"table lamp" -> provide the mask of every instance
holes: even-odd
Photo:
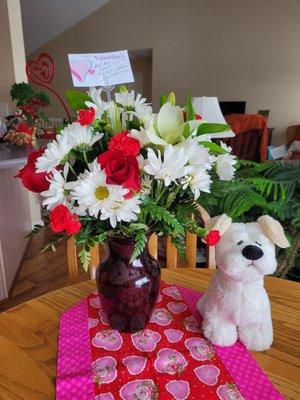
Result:
[[[203,96],[201,97],[193,97],[192,102],[196,113],[202,116],[203,119],[210,123],[216,123],[227,124],[219,106],[219,102],[217,97],[209,97]],[[230,130],[224,132],[218,133],[214,133],[211,137],[216,139],[233,137],[235,136],[234,132],[230,129]]]

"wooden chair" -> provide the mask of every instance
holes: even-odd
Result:
[[[166,244],[166,268],[196,268],[197,234],[186,233],[186,253],[187,263],[179,259],[177,249],[172,243],[170,237],[167,237]],[[67,253],[69,273],[71,283],[77,282],[79,277],[78,270],[77,250],[74,238],[69,238],[67,242]],[[91,250],[90,275],[93,280],[95,277],[96,268],[99,264],[101,257],[101,252],[104,252],[103,246],[95,245]],[[156,259],[158,255],[158,237],[154,233],[150,238],[148,244],[148,248],[151,255]],[[213,247],[208,246],[208,253],[207,268],[216,268],[215,257],[215,252]],[[202,207],[198,205],[203,221],[206,222],[210,217],[206,210]]]

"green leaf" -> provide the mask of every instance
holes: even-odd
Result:
[[[87,108],[86,104],[85,106],[85,101],[91,101],[91,99],[89,95],[87,93],[78,91],[71,90],[67,90],[65,93],[65,96],[70,106],[75,112],[83,108]]]
[[[41,111],[38,111],[37,114],[39,118],[40,119],[41,119],[49,123],[51,123],[50,119],[49,118],[46,114]]]
[[[161,94],[160,97],[160,107],[162,107],[167,101],[167,95],[165,94]]]
[[[196,114],[192,103],[192,99],[190,95],[189,95],[187,99],[186,106],[185,104],[186,119],[187,121],[191,120],[195,120],[196,118]]]
[[[186,138],[188,138],[190,136],[191,132],[190,127],[187,121],[184,125],[183,133],[183,137]]]
[[[197,136],[204,134],[208,134],[219,133],[224,132],[230,130],[230,126],[226,124],[212,123],[204,123],[200,124],[197,130]]]
[[[199,145],[200,144],[207,148],[212,152],[216,154],[224,154],[229,153],[226,150],[217,144],[213,142],[205,141],[199,141]]]
[[[90,251],[85,250],[87,249],[82,249],[79,253],[78,255],[84,269],[87,273],[90,264],[91,258],[91,256]]]
[[[147,237],[145,231],[141,230],[142,231],[137,231],[135,238],[135,243],[134,250],[132,254],[130,262],[131,262],[137,258],[142,252],[147,244]]]

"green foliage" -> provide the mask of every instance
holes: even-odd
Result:
[[[167,95],[165,94],[161,94],[160,97],[160,107],[162,107],[167,101]]]
[[[224,132],[230,130],[230,126],[226,124],[214,123],[201,123],[198,128],[197,131],[197,135],[210,134]]]
[[[186,115],[186,119],[187,121],[191,120],[195,120],[196,116],[196,114],[193,106],[192,101],[191,95],[189,95],[186,102],[185,109]]]
[[[86,250],[84,247],[78,254],[80,260],[85,271],[87,272],[90,264],[91,259],[91,255],[89,250]]]
[[[91,101],[90,97],[87,93],[73,90],[68,90],[65,92],[65,96],[70,106],[75,112],[83,108],[87,108],[86,104],[85,106],[85,101]]]
[[[175,237],[179,235],[184,235],[184,230],[181,224],[179,223],[174,214],[167,210],[163,207],[159,206],[149,199],[146,204],[142,204],[141,209],[142,219],[149,215],[153,221],[158,221],[162,222],[163,228],[170,236]]]
[[[209,149],[212,153],[217,154],[226,154],[227,152],[226,150],[217,144],[213,142],[205,141],[200,141],[201,145]]]
[[[27,83],[23,82],[19,83],[14,83],[11,87],[10,93],[13,101],[16,100],[17,102],[17,106],[20,106],[26,103],[28,99],[31,99],[34,95],[34,91],[32,87],[32,86]]]
[[[145,247],[147,243],[147,236],[144,229],[143,231],[141,228],[141,230],[137,230],[135,236],[135,243],[134,250],[131,257],[131,262],[135,259],[141,254]]]

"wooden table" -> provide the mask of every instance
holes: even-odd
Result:
[[[86,281],[57,290],[33,300],[27,302],[0,315],[0,400],[44,400],[55,399],[55,385],[57,346],[59,319],[60,314],[92,291],[96,285],[93,281]],[[299,355],[300,324],[299,319],[300,301],[300,284],[275,278],[267,277],[266,282],[266,287],[271,299],[275,336],[274,343],[271,349],[262,353],[253,353],[255,358],[284,396],[288,399],[300,400],[300,391],[299,384],[300,380]],[[208,270],[191,270],[182,268],[173,270],[164,269],[162,273],[164,280],[201,291],[206,289],[212,272]]]

